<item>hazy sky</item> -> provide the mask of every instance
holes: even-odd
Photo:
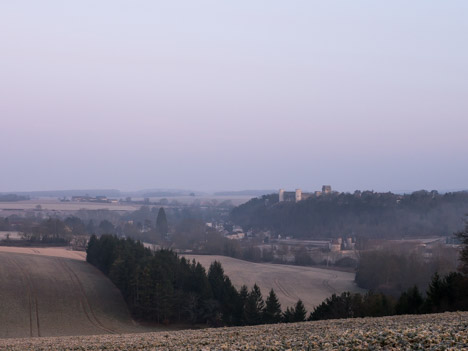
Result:
[[[338,190],[468,189],[468,1],[374,1],[293,1],[218,1],[110,1],[36,1],[6,0],[0,1],[0,191],[87,188],[118,188],[126,191],[145,188],[188,188],[202,190],[276,188],[315,190],[328,183]]]

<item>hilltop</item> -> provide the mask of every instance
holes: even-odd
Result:
[[[463,217],[468,211],[468,192],[458,192],[441,194],[436,191],[426,191],[422,190],[408,194],[379,193],[371,191],[357,191],[353,193],[332,193],[319,196],[313,195],[301,201],[279,201],[279,194],[267,195],[253,199],[233,209],[231,213],[231,220],[245,230],[251,230],[255,232],[268,231],[275,235],[288,236],[305,239],[334,238],[345,235],[356,237],[378,239],[395,239],[421,237],[449,236],[463,228]]]

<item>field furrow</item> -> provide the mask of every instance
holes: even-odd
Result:
[[[307,310],[310,311],[333,293],[340,293],[345,291],[358,292],[365,291],[357,287],[354,281],[355,274],[353,273],[336,271],[318,268],[277,264],[258,263],[254,263],[223,256],[197,255],[184,255],[187,259],[199,261],[207,270],[211,263],[216,260],[221,262],[225,272],[230,278],[233,284],[238,288],[245,284],[250,288],[255,284],[259,286],[265,298],[271,289],[274,289],[284,310],[288,307],[294,305],[298,299],[302,300]]]
[[[0,338],[100,334],[141,332],[158,329],[143,327],[136,324],[131,318],[126,305],[118,289],[99,271],[89,264],[80,260],[45,256],[38,254],[28,254],[0,252],[0,321]]]

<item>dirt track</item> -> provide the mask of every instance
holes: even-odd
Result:
[[[238,288],[244,284],[250,288],[257,282],[265,298],[271,288],[273,288],[278,296],[283,308],[294,305],[300,297],[303,301],[308,311],[310,311],[333,293],[340,293],[345,291],[362,292],[354,283],[354,273],[343,272],[317,268],[274,264],[262,264],[249,262],[223,256],[184,255],[187,259],[199,261],[207,270],[214,260],[220,261],[226,273],[230,278],[234,285]]]
[[[84,335],[141,332],[150,330],[137,325],[131,319],[125,303],[118,289],[97,269],[80,259],[69,259],[61,257],[50,257],[37,254],[29,254],[6,252],[0,252],[0,338],[75,335]]]

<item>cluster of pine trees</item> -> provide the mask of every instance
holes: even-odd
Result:
[[[103,235],[99,238],[94,235],[90,239],[87,249],[87,261],[98,268],[111,279],[121,292],[135,318],[141,320],[162,323],[187,323],[208,324],[213,326],[232,325],[252,325],[270,323],[304,321],[307,313],[302,302],[298,301],[294,308],[288,307],[283,314],[275,291],[271,290],[265,301],[257,284],[249,291],[245,285],[238,291],[232,284],[219,262],[213,262],[207,273],[200,263],[191,262],[169,250],[152,251],[146,248],[142,244],[131,239],[123,239],[110,235]]]
[[[249,291],[245,285],[238,291],[232,284],[219,262],[214,262],[207,272],[199,263],[191,262],[169,250],[152,251],[132,239],[123,239],[110,235],[103,235],[98,239],[94,234],[88,243],[87,252],[87,261],[94,265],[107,275],[120,290],[134,316],[142,320],[164,323],[201,323],[215,326],[230,325],[251,325],[282,322],[286,323],[305,321],[307,313],[300,299],[293,308],[289,307],[283,312],[275,292],[271,290],[265,301],[257,284]],[[383,316],[399,314],[411,314],[434,313],[449,311],[468,310],[468,220],[464,230],[456,234],[462,243],[460,272],[451,272],[442,278],[435,273],[424,297],[416,285],[401,294],[398,299],[382,293],[375,293],[371,291],[364,295],[345,292],[340,295],[332,295],[310,313],[308,320]]]
[[[468,310],[468,278],[457,272],[453,272],[442,278],[436,273],[424,296],[416,286],[410,288],[401,294],[399,298],[395,299],[382,293],[376,293],[370,292],[364,295],[357,293],[344,292],[340,295],[333,294],[318,306],[314,310],[309,316],[309,320],[315,320],[345,318],[386,316],[393,315],[414,314],[437,313],[449,311],[464,311]]]

